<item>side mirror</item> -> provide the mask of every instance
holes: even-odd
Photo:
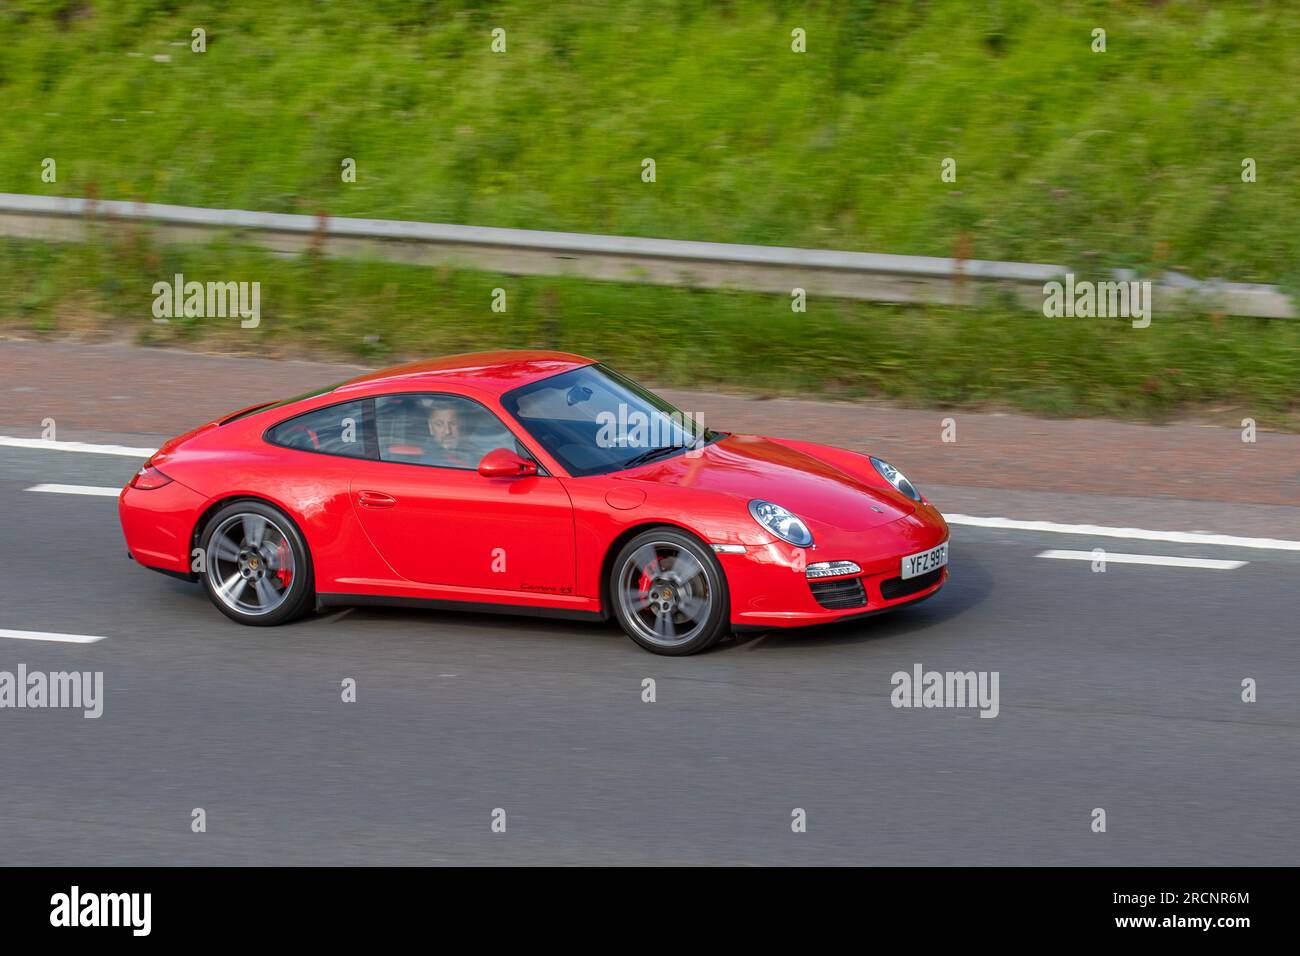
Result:
[[[487,478],[514,478],[537,475],[537,464],[505,448],[498,448],[486,454],[481,460],[477,470],[480,475]]]

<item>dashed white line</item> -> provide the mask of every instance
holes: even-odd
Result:
[[[112,444],[95,444],[91,443],[56,441],[45,439],[20,438],[9,436],[0,436],[0,446],[95,454],[114,455],[144,459],[153,455],[157,449],[132,447]]]
[[[0,629],[0,638],[35,641],[54,642],[77,644],[90,644],[107,639],[103,636],[83,635],[49,632]]]
[[[121,488],[64,484],[42,483],[24,489],[28,491],[61,494],[67,494],[93,496],[116,497],[121,494]]]
[[[1107,564],[1129,564],[1223,570],[1233,570],[1241,567],[1249,563],[1244,561],[1194,558],[1159,555],[1151,555],[1105,552],[1100,556],[1091,551],[1061,550],[1052,549],[1041,552],[1036,556],[1042,558],[1091,561],[1102,556]]]
[[[1174,543],[1292,551],[1300,551],[1300,541],[1295,540],[1233,536],[1229,535],[1114,527],[1086,524],[1069,524],[1047,521],[1032,521],[995,517],[981,517],[958,514],[944,514],[948,524],[1011,530],[1083,535]]]

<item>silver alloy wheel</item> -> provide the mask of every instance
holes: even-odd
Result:
[[[644,544],[626,559],[618,575],[618,598],[625,618],[647,642],[664,647],[675,647],[688,643],[700,634],[709,619],[713,598],[708,575],[700,561],[688,550],[672,542],[657,541]]]
[[[261,514],[248,512],[230,516],[219,525],[207,543],[207,576],[213,592],[224,605],[241,614],[255,616],[269,614],[284,603],[295,580],[296,568],[290,539],[275,521]]]

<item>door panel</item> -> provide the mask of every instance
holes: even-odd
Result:
[[[481,456],[498,447],[517,448],[517,439],[488,408],[466,396],[435,392],[410,392],[375,398],[376,456],[356,465],[350,488],[353,510],[370,541],[399,576],[415,582],[454,588],[571,596],[575,583],[575,540],[572,503],[562,484],[554,477],[485,478],[476,471]]]
[[[547,594],[574,594],[575,572],[574,529],[571,499],[557,478],[544,476],[504,479],[486,479],[475,471],[384,462],[359,462],[351,484],[354,512],[374,546],[400,576],[423,583],[468,588],[519,591]]]

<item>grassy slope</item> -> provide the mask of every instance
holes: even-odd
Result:
[[[972,256],[1098,265],[1170,265],[1193,273],[1298,284],[1300,195],[1293,166],[1300,125],[1289,78],[1300,75],[1300,20],[1286,4],[988,3],[729,4],[153,3],[106,4],[13,3],[0,14],[0,190],[146,199],[165,202],[942,255],[963,247]],[[1000,402],[1046,411],[1158,415],[1192,402],[1281,410],[1291,407],[1300,370],[1300,324],[1163,317],[1141,334],[1117,323],[822,302],[796,317],[782,298],[419,271],[375,264],[287,263],[223,247],[186,253],[128,247],[73,250],[0,243],[0,319],[32,328],[67,327],[69,312],[123,316],[147,337],[230,337],[209,327],[150,326],[151,282],[172,272],[262,279],[265,321],[252,346],[290,348],[296,341],[375,356],[503,343],[581,347],[658,377],[953,403]],[[487,290],[501,284],[512,291],[508,316],[489,313]],[[649,330],[670,347],[666,363],[641,357]],[[189,52],[191,27],[208,29],[208,53]],[[791,27],[807,29],[809,53],[789,52]],[[59,183],[40,182],[42,157],[57,158]],[[1259,183],[1240,183],[1242,157],[1258,161]],[[507,29],[509,52],[490,53],[489,31]],[[958,183],[940,183],[939,162],[957,158]],[[1108,29],[1108,53],[1089,51],[1093,27]],[[358,183],[339,181],[341,158],[357,159]],[[644,156],[658,161],[658,183],[640,182]]]
[[[1300,18],[1290,3],[1138,4],[991,2],[804,4],[521,3],[468,5],[398,2],[152,4],[128,1],[96,6],[62,30],[55,20],[0,15],[0,189],[79,194],[93,183],[104,197],[287,211],[327,209],[339,214],[944,255],[965,230],[978,257],[1074,262],[1092,254],[1135,265],[1160,257],[1199,273],[1275,282],[1300,262],[1300,187],[1293,166],[1300,128],[1293,83],[1300,74]],[[49,155],[61,164],[58,186],[41,184],[39,161]],[[360,181],[343,185],[337,172],[343,156],[358,160]],[[209,30],[208,53],[190,53],[189,33],[198,24]],[[1247,155],[1259,162],[1260,182],[1241,184],[1240,162]],[[791,27],[807,29],[809,53],[789,52]],[[640,161],[649,155],[658,162],[658,183],[640,182]],[[489,52],[489,30],[507,28],[508,53]],[[940,161],[958,159],[958,183],[939,182]],[[1108,28],[1108,52],[1091,53],[1090,32]],[[179,9],[174,15],[144,15],[152,7]]]

